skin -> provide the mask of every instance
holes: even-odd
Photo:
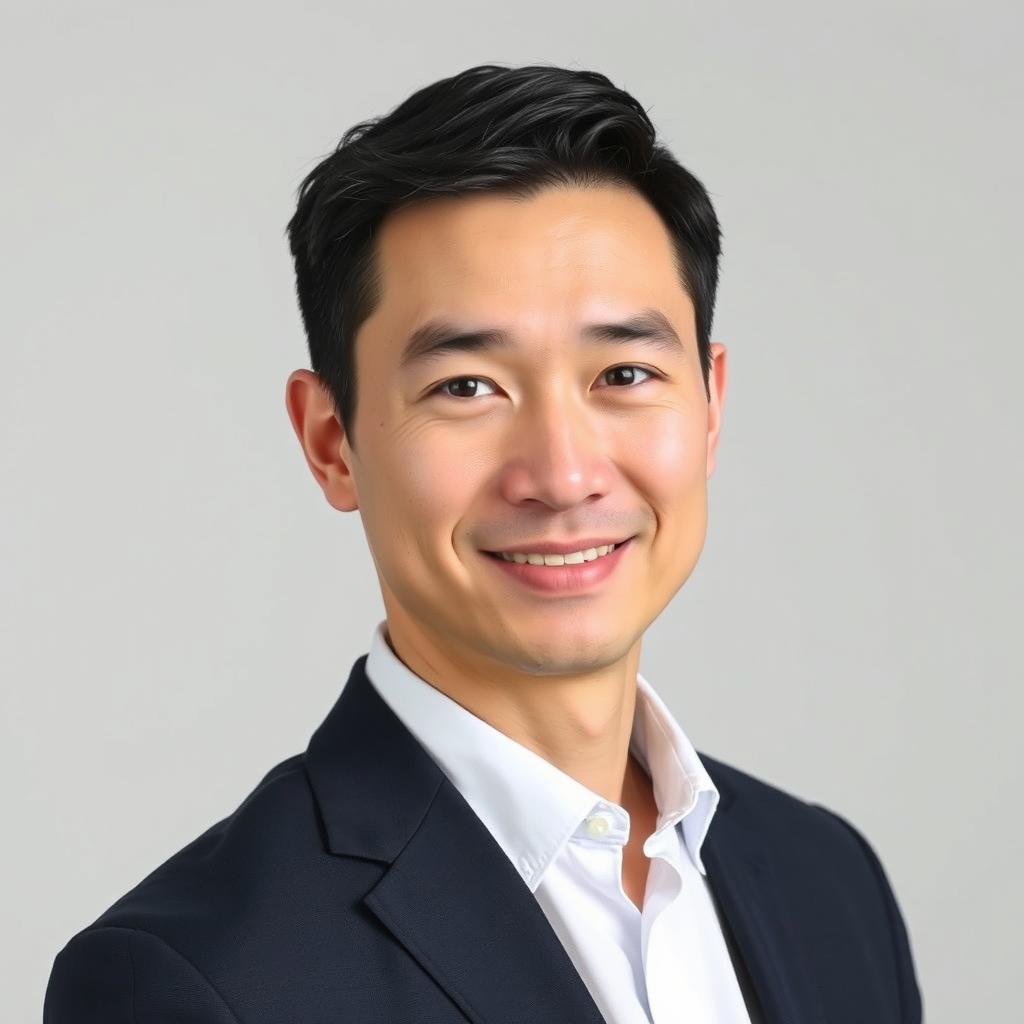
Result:
[[[287,378],[286,408],[312,474],[335,510],[360,512],[384,600],[389,645],[408,667],[459,704],[630,814],[631,828],[623,859],[623,889],[641,908],[649,863],[641,850],[658,817],[650,778],[628,751],[643,633],[689,577],[704,545],[707,525],[707,481],[713,472],[726,384],[726,348],[713,342],[708,401],[699,362],[693,306],[673,266],[670,237],[654,208],[637,192],[621,185],[585,189],[556,187],[524,201],[486,194],[428,199],[387,216],[377,234],[384,300],[355,338],[358,390],[353,449],[314,373],[300,368]],[[528,549],[528,541],[636,536],[611,576],[585,594],[540,594],[508,578],[482,550]],[[513,349],[457,354],[405,369],[399,365],[402,348],[414,329],[437,315],[471,328],[504,327],[514,333]],[[579,338],[582,323],[629,318],[648,306],[666,314],[684,344],[676,353],[642,344],[591,345]]]

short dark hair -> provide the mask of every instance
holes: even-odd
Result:
[[[671,236],[675,268],[694,307],[699,356],[707,395],[711,364],[710,340],[721,248],[720,225],[705,187],[656,141],[655,129],[640,102],[598,72],[543,65],[510,68],[485,63],[419,89],[385,116],[361,122],[347,130],[334,150],[305,177],[297,191],[297,209],[286,227],[295,266],[297,296],[307,336],[312,368],[333,401],[334,410],[353,448],[356,395],[355,335],[382,298],[374,235],[384,217],[398,207],[433,197],[486,191],[525,199],[550,186],[632,185],[654,206]]]

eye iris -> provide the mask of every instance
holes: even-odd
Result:
[[[632,378],[635,376],[634,371],[640,367],[625,366],[620,366],[612,369],[609,373],[624,373],[628,372],[630,379],[625,382],[628,383],[632,383]]]
[[[472,397],[475,393],[475,385],[477,382],[477,378],[470,378],[457,378],[450,381],[445,385],[446,389],[453,386],[457,387],[466,385],[466,382],[470,382],[473,387],[473,392],[467,397]],[[461,395],[455,395],[455,397],[466,397]]]

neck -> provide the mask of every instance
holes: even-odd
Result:
[[[538,755],[603,798],[631,810],[628,804],[647,803],[651,784],[647,774],[628,754],[636,700],[636,676],[640,650],[639,642],[618,662],[582,673],[535,675],[512,672],[499,664],[470,661],[461,650],[457,655],[434,644],[420,631],[389,619],[385,637],[394,654],[412,671],[473,714]]]

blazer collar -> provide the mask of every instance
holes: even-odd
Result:
[[[356,660],[340,696],[311,739],[303,759],[324,826],[327,847],[335,855],[377,860],[388,867],[363,902],[475,1024],[517,1024],[525,1019],[538,1024],[603,1024],[600,1012],[532,893],[501,847],[430,755],[377,693],[365,672],[366,654]],[[743,803],[715,760],[699,754],[721,796],[703,848],[708,881],[762,1006],[764,1024],[809,1024],[824,1017],[812,980],[800,973],[799,953],[770,857],[744,813]]]

